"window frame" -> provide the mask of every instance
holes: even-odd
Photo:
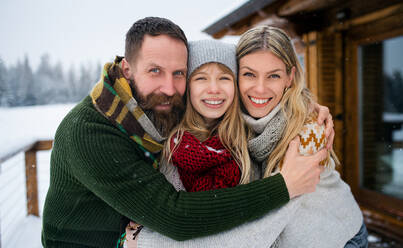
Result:
[[[371,28],[367,25],[357,27],[353,27],[347,30],[344,37],[345,51],[345,73],[344,77],[345,87],[345,125],[344,146],[344,157],[345,161],[344,176],[345,180],[351,187],[353,193],[362,208],[366,221],[367,225],[371,225],[371,228],[392,237],[402,241],[403,227],[403,200],[360,187],[360,174],[359,161],[360,157],[359,136],[359,106],[359,85],[358,52],[359,46],[385,40],[403,35],[403,22],[391,23],[389,16],[387,22],[390,25],[383,26],[379,24],[386,20],[377,20],[377,24]],[[402,16],[403,14],[397,15]]]

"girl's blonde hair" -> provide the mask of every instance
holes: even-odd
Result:
[[[250,182],[250,162],[247,145],[246,131],[244,124],[244,122],[239,110],[240,105],[239,100],[239,92],[236,77],[232,71],[223,64],[213,62],[202,65],[191,74],[188,81],[186,95],[186,109],[183,118],[177,127],[175,127],[168,137],[163,150],[163,158],[166,158],[170,162],[177,145],[180,144],[183,134],[186,130],[189,132],[201,141],[208,139],[212,135],[217,134],[225,148],[229,151],[239,166],[241,171],[241,176],[240,183],[243,184]],[[213,65],[217,65],[224,72],[232,75],[234,86],[234,98],[232,103],[222,117],[216,120],[216,122],[211,126],[207,126],[203,118],[194,108],[190,100],[190,90],[189,83],[193,75],[202,69]],[[174,135],[176,135],[177,141],[174,147],[171,148],[170,141]]]
[[[303,71],[293,46],[291,40],[287,34],[279,28],[267,26],[258,26],[247,31],[241,36],[237,46],[236,52],[238,61],[243,57],[254,52],[261,51],[269,51],[282,60],[286,67],[287,74],[290,75],[293,67],[295,68],[295,74],[290,87],[286,89],[279,104],[281,104],[281,108],[286,118],[286,126],[281,139],[276,147],[270,155],[268,160],[268,164],[264,173],[264,177],[269,177],[277,165],[281,165],[282,159],[284,158],[288,145],[293,138],[297,136],[302,129],[305,123],[316,118],[316,113],[312,112],[313,97],[310,91],[305,85]],[[331,155],[338,165],[338,160],[332,149]]]

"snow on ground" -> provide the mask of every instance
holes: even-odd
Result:
[[[27,216],[26,199],[25,170],[25,163],[23,153],[19,153],[6,161],[0,165],[0,247],[5,248],[18,248],[27,247],[38,248],[42,247],[40,240],[41,226],[42,222],[40,218],[33,216]],[[37,140],[53,139],[54,135],[59,124],[63,118],[75,104],[67,104],[65,105],[54,105],[12,108],[0,108],[0,158],[17,150]],[[46,194],[49,183],[49,173],[50,151],[41,151],[37,153],[38,171],[38,177],[39,209],[41,215]]]

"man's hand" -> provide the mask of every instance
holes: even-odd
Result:
[[[139,232],[141,231],[142,226],[132,221],[130,221],[126,228],[126,247],[129,248],[137,248],[137,244]]]
[[[302,194],[314,192],[316,188],[316,186],[320,179],[320,174],[324,169],[324,167],[319,165],[320,161],[324,160],[327,156],[327,149],[323,149],[315,154],[308,156],[304,156],[300,155],[298,150],[300,144],[299,135],[290,142],[287,152],[285,156],[282,168],[280,172],[284,178],[290,197],[290,199]]]
[[[321,125],[325,122],[325,134],[327,142],[326,147],[329,151],[331,149],[333,144],[335,133],[334,128],[334,124],[332,119],[332,115],[331,115],[328,107],[320,105],[317,103],[314,104],[314,109],[318,114],[318,116],[317,121],[319,125]]]

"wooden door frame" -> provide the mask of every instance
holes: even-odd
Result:
[[[368,44],[403,35],[403,22],[400,27],[387,26],[382,32],[377,32],[366,27],[357,27],[347,31],[345,37],[345,83],[345,128],[346,130],[344,142],[344,158],[345,164],[344,177],[346,181],[351,187],[353,193],[362,208],[367,225],[372,229],[392,238],[403,241],[403,200],[402,200],[360,187],[359,148],[359,117],[357,113],[359,113],[358,64],[358,46]]]

